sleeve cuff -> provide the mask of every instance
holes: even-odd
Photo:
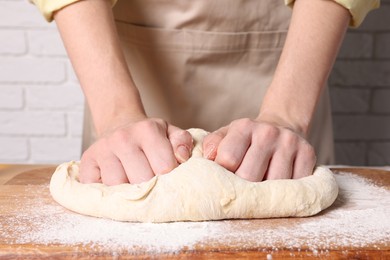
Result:
[[[53,16],[54,12],[61,9],[66,6],[79,1],[81,0],[28,0],[32,3],[36,5],[41,13],[48,22],[50,22],[53,20]],[[112,6],[114,6],[117,1],[118,0],[108,0],[110,1]]]
[[[332,0],[349,10],[350,13],[352,18],[349,25],[354,28],[358,27],[362,23],[366,16],[370,11],[379,7],[380,5],[380,0]],[[292,7],[295,1],[296,0],[285,0],[285,4],[291,7]]]

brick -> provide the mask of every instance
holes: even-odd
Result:
[[[354,33],[348,32],[344,40],[339,53],[338,58],[369,58],[372,56],[373,50],[373,42],[374,44],[373,36],[372,34],[364,33]]]
[[[368,86],[379,86],[390,87],[390,61],[337,61],[334,66],[329,79],[330,85],[367,87]]]
[[[330,90],[332,108],[332,112],[341,113],[361,113],[368,112],[370,107],[370,90],[355,89],[345,88],[331,87]]]
[[[73,138],[69,139],[65,138],[33,138],[30,140],[31,146],[31,158],[33,162],[38,163],[61,163],[67,161],[75,160],[79,160],[81,156],[81,138]]]
[[[25,161],[28,159],[29,155],[29,150],[27,138],[11,137],[0,137],[0,161],[5,163],[20,162]]]
[[[378,140],[390,140],[390,116],[368,115],[334,115],[333,120],[335,140],[340,141],[352,140],[356,140],[360,141],[367,140],[373,141]]]
[[[82,136],[83,126],[83,115],[84,115],[83,111],[79,111],[81,112],[71,112],[67,113],[68,123],[68,132],[69,132],[71,137],[80,137]]]
[[[25,36],[24,32],[20,30],[0,30],[0,54],[7,55],[18,55],[25,54],[27,50],[27,48]]]
[[[28,33],[28,40],[30,53],[34,55],[47,55],[66,56],[67,54],[59,34],[57,30],[30,30]]]
[[[365,143],[361,142],[336,142],[335,145],[335,150],[336,164],[341,165],[346,165],[361,166],[366,165],[366,150],[367,148]]]
[[[358,30],[363,31],[389,31],[390,29],[390,5],[382,5],[381,7],[377,9],[370,12],[365,19],[361,25],[358,29]]]
[[[6,112],[0,111],[0,134],[12,136],[19,135],[31,135],[33,136],[37,135],[60,136],[64,136],[66,133],[65,117],[63,113],[59,112],[51,112],[21,111],[11,111]]]
[[[372,166],[379,166],[390,165],[390,142],[376,142],[370,144],[368,150],[368,164]]]
[[[53,28],[55,27],[54,23],[49,24],[43,17],[38,10],[37,7],[27,1],[0,1],[0,27],[21,27],[28,28],[35,27],[46,28],[50,27]]]
[[[10,57],[0,59],[0,82],[4,82],[8,83],[13,82],[39,82],[60,83],[66,79],[66,73],[65,64],[62,60],[45,58],[28,58],[24,57],[16,58],[8,58]]]
[[[83,109],[84,101],[83,95],[81,90],[78,86],[70,85],[42,85],[44,86],[36,85],[31,85],[26,88],[26,105],[28,108],[39,109],[56,109],[77,110],[81,111]]]
[[[3,86],[5,85],[0,85],[0,109],[20,109],[22,108],[24,104],[23,95],[23,88],[20,86],[9,85]]]
[[[390,113],[390,90],[386,90],[383,89],[379,90],[374,91],[373,95],[372,106],[372,111],[376,113]]]
[[[378,34],[376,37],[375,58],[390,58],[390,33],[384,33],[382,34]]]

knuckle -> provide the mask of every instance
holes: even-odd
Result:
[[[158,134],[164,133],[166,135],[167,130],[167,126],[165,121],[157,118],[158,119],[150,119],[142,121],[138,123],[137,124],[136,135],[141,137],[144,136],[148,136],[152,137],[157,135]]]
[[[289,131],[285,133],[282,138],[282,143],[284,147],[292,149],[297,147],[300,137],[295,134],[292,132]]]
[[[88,149],[83,152],[80,159],[81,161],[81,166],[83,166],[87,163],[91,162],[92,160],[93,162],[96,157],[97,151],[96,151],[98,147],[97,148],[97,143],[93,143]]]
[[[222,152],[218,154],[217,158],[217,162],[224,167],[231,171],[235,171],[238,167],[240,163],[240,162],[236,156],[235,156],[231,153],[226,152]]]
[[[193,140],[191,134],[187,131],[180,129],[171,134],[170,139],[174,141],[176,141],[180,143],[186,143],[184,144],[192,143]]]
[[[238,119],[231,122],[230,127],[236,129],[246,129],[250,128],[253,124],[253,120],[252,120],[248,118],[241,118],[243,119]]]
[[[116,150],[116,148],[126,148],[132,141],[132,137],[130,133],[125,129],[119,129],[113,133],[109,139],[107,139],[101,140],[101,142],[105,147],[109,147],[112,150]]]
[[[108,139],[111,141],[116,142],[128,142],[130,138],[129,132],[126,129],[122,128],[117,130],[111,135],[112,136]],[[102,142],[107,141],[107,139],[102,139]]]
[[[153,122],[157,125],[162,126],[166,126],[166,121],[160,118],[153,118],[149,120],[147,120]]]
[[[146,134],[147,133],[154,132],[159,128],[158,119],[154,119],[156,120],[144,120],[138,123],[137,124],[137,130],[142,132]]]
[[[306,160],[306,161],[310,162],[314,161],[315,163],[316,159],[316,154],[315,150],[309,143],[305,143],[301,148],[301,152],[303,156]]]
[[[280,129],[274,126],[270,125],[262,125],[256,133],[254,137],[254,141],[259,144],[265,143],[270,144],[270,142],[272,143],[278,139],[280,135]]]
[[[82,154],[81,159],[81,161],[82,163],[87,161],[91,159],[92,156],[91,151],[92,150],[88,149]]]
[[[186,130],[182,130],[181,129],[180,134],[186,141],[192,141],[192,139],[193,139],[191,134],[187,131]]]
[[[263,130],[264,138],[269,139],[275,139],[279,137],[280,136],[280,132],[279,128],[276,127],[271,125],[265,125],[263,128]]]

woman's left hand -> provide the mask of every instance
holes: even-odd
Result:
[[[221,128],[205,137],[203,144],[203,153],[205,158],[212,160],[239,176],[250,181],[257,181],[276,179],[296,179],[311,175],[316,163],[316,157],[314,149],[305,138],[298,133],[291,129],[258,119],[254,120],[250,119],[240,119],[234,121],[229,125]]]

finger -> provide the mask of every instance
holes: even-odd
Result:
[[[311,175],[316,164],[316,157],[314,149],[311,145],[305,142],[299,150],[295,159],[293,170],[292,178],[297,179]]]
[[[80,167],[79,180],[82,183],[88,184],[89,183],[101,183],[102,181],[100,175],[100,170],[96,162],[92,161],[81,161]]]
[[[239,167],[247,151],[251,144],[251,131],[244,131],[242,132],[236,129],[229,129],[226,135],[221,141],[218,147],[215,162],[232,172],[235,172]]]
[[[127,178],[129,182],[135,184],[144,182],[149,180],[154,177],[153,171],[144,153],[138,148],[129,149],[127,153],[122,153],[121,156],[118,156],[121,162],[126,173]]]
[[[177,127],[170,125],[168,127],[168,138],[172,146],[176,160],[180,163],[182,163],[186,161],[190,158],[192,149],[193,149],[193,140],[191,134],[187,131],[181,129]]]
[[[217,150],[219,145],[222,140],[226,135],[228,130],[228,127],[223,127],[213,132],[204,137],[202,147],[203,145],[203,157],[210,160],[215,160],[215,159],[217,155]]]
[[[120,161],[114,154],[109,154],[106,158],[98,160],[100,170],[101,178],[102,182],[105,184],[110,186],[125,183],[129,183],[126,173]]]
[[[266,180],[291,179],[293,174],[294,161],[296,157],[299,146],[299,142],[300,140],[298,136],[287,131],[281,135],[280,140],[275,148],[275,151],[273,155],[265,177]]]
[[[299,148],[299,142],[301,141],[300,137],[293,133],[289,131],[283,131],[278,141],[275,146],[275,150],[273,154],[271,162],[268,168],[267,175],[266,173],[265,179],[269,180],[278,179],[291,179],[293,172],[293,166],[296,155]]]
[[[178,164],[175,156],[173,150],[172,146],[165,133],[165,136],[159,135],[155,135],[150,138],[143,143],[142,149],[149,163],[151,168],[155,175],[159,175],[167,173],[173,170]]]
[[[264,179],[268,180],[283,179],[291,179],[292,175],[294,157],[295,155],[290,152],[288,152],[284,150],[277,150],[273,155],[268,168],[266,175]]]
[[[83,153],[81,160],[80,166],[79,181],[82,183],[100,183],[101,181],[100,169],[97,163],[93,158],[91,149],[93,149],[93,146]]]
[[[272,150],[270,148],[264,147],[257,145],[252,144],[249,148],[241,164],[235,173],[238,176],[249,181],[253,181],[257,182],[262,181],[264,177],[271,159],[272,154]]]

